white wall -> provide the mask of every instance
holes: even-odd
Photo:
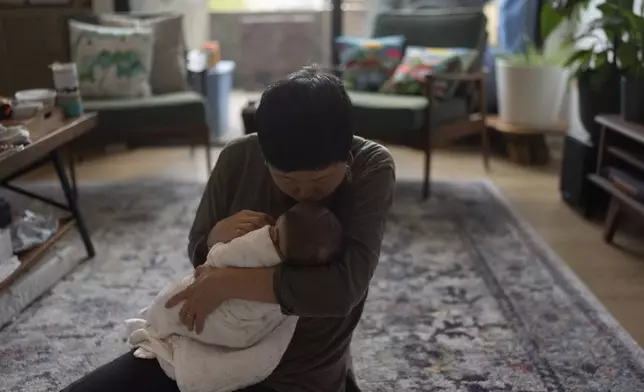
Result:
[[[109,13],[113,12],[113,5],[114,1],[112,0],[93,0],[92,3],[92,8],[94,13]]]
[[[184,35],[188,48],[199,48],[209,36],[209,9],[208,0],[130,0],[131,11],[160,12],[168,11],[175,12],[181,12],[184,16]],[[113,0],[92,0],[92,8],[94,13],[110,13],[114,11],[113,6]]]
[[[132,11],[154,12],[178,12],[184,14],[184,19],[183,24],[185,40],[188,48],[200,48],[207,39],[209,34],[209,7],[208,0],[130,0],[130,6]]]

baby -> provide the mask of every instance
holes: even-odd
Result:
[[[279,305],[239,300],[228,300],[207,317],[201,335],[189,330],[181,323],[179,315],[180,305],[167,310],[164,305],[172,296],[192,283],[195,279],[190,275],[163,290],[145,312],[145,319],[131,319],[126,321],[130,343],[138,348],[134,355],[140,358],[156,358],[168,376],[176,380],[182,392],[217,392],[232,391],[257,383],[269,376],[278,364],[294,333],[297,317],[283,315]],[[342,243],[342,227],[333,213],[320,205],[312,203],[299,203],[279,217],[274,226],[266,226],[226,243],[216,244],[208,254],[206,265],[221,268],[229,267],[246,268],[271,267],[283,262],[299,266],[312,266],[326,264],[339,251]]]

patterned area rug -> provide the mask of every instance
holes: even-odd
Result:
[[[362,323],[356,333],[353,351],[356,369],[363,391],[459,391],[471,392],[500,391],[532,392],[551,391],[598,391],[625,392],[644,391],[643,353],[560,261],[521,221],[514,217],[493,188],[484,182],[436,183],[433,200],[421,204],[417,184],[400,184],[386,233],[380,266],[374,278]],[[143,308],[164,285],[189,271],[185,249],[187,233],[203,184],[160,182],[83,187],[82,200],[100,257],[82,265],[0,332],[0,390],[6,392],[31,391],[54,391],[124,351],[122,320]],[[77,257],[83,253],[78,238],[70,234],[57,249],[56,257]]]

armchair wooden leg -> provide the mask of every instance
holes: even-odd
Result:
[[[431,152],[428,148],[425,152],[424,178],[422,193],[422,199],[425,200],[429,199],[431,189],[430,184],[430,176],[431,156]]]
[[[210,175],[211,171],[213,168],[212,164],[211,149],[209,145],[207,145],[205,146],[205,150],[206,158],[207,168],[206,172],[208,176]]]
[[[481,137],[481,143],[483,163],[486,172],[489,172],[490,168],[490,144],[489,131],[488,126],[484,124]]]
[[[482,123],[482,132],[481,136],[483,163],[485,170],[488,171],[490,170],[490,146],[489,129],[487,125],[487,98],[486,93],[485,82],[483,78],[478,81],[479,99],[480,111]]]
[[[424,180],[422,192],[422,200],[426,200],[430,197],[431,191],[431,169],[432,147],[431,137],[430,135],[431,129],[428,133],[427,140],[425,144],[425,153],[424,168],[423,172]]]
[[[611,199],[604,227],[604,239],[608,244],[612,243],[615,234],[622,217],[622,213],[621,202],[615,197],[611,197]]]
[[[424,170],[424,180],[422,192],[422,200],[426,200],[430,197],[431,191],[431,159],[434,133],[432,127],[432,109],[434,105],[434,80],[430,73],[426,79],[424,94],[428,101],[427,110],[424,125],[421,129],[425,131],[424,142],[425,155]]]
[[[212,164],[211,149],[211,137],[210,130],[208,126],[206,126],[205,129],[205,151],[207,168],[206,172],[209,177],[211,175],[210,174],[213,168]]]

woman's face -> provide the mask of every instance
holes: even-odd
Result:
[[[282,172],[268,165],[272,178],[279,189],[284,193],[299,202],[308,201],[319,201],[330,195],[342,182],[345,177],[346,171],[346,162],[337,162],[321,170],[311,171]]]

